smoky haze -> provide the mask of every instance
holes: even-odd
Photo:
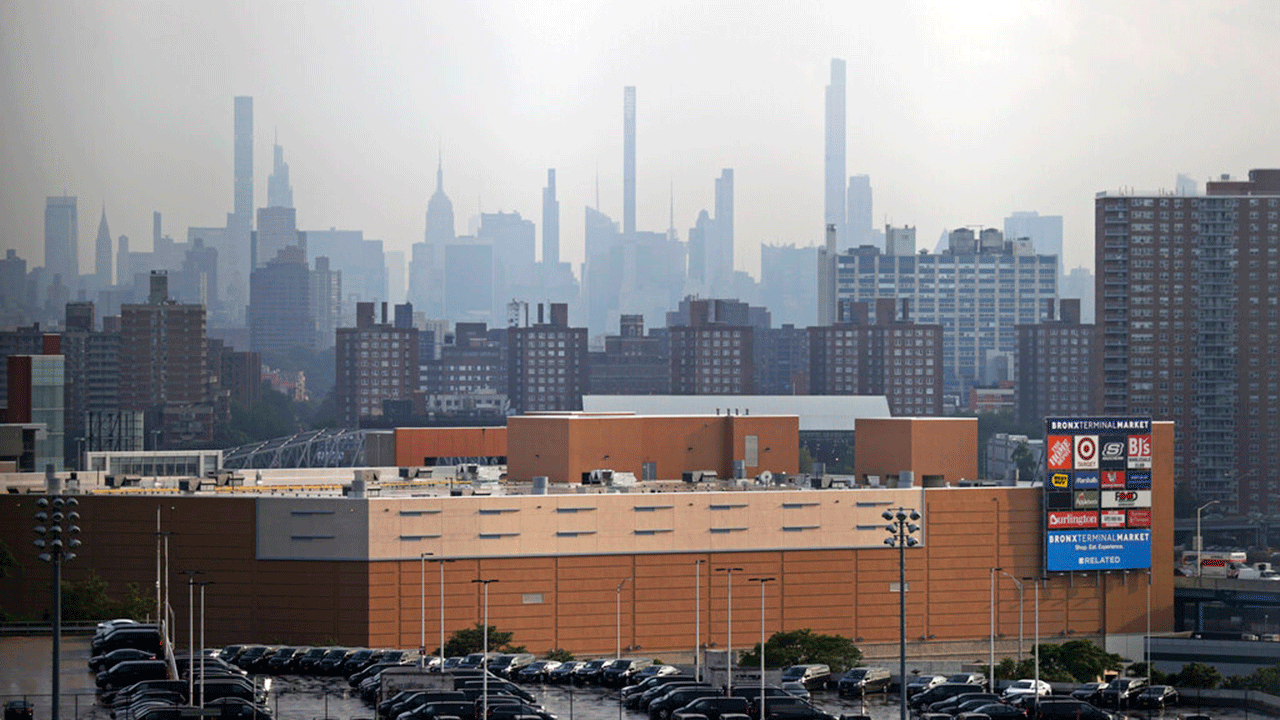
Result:
[[[675,226],[683,239],[700,209],[713,207],[714,180],[725,167],[736,172],[736,265],[757,274],[760,242],[820,245],[823,232],[823,93],[832,57],[847,59],[847,174],[869,174],[875,192],[874,223],[916,224],[921,247],[931,248],[944,228],[979,224],[996,227],[1015,209],[1065,216],[1065,266],[1092,265],[1093,193],[1120,188],[1171,189],[1180,171],[1197,179],[1277,164],[1275,118],[1280,117],[1280,66],[1275,62],[1280,6],[1276,2],[956,3],[826,3],[658,2],[639,3],[5,2],[0,6],[0,197],[6,245],[40,266],[44,197],[64,192],[80,197],[80,268],[89,273],[99,210],[105,204],[113,236],[128,234],[135,250],[149,247],[152,210],[164,212],[165,232],[182,240],[188,226],[222,226],[232,205],[232,104],[237,94],[254,97],[255,206],[264,206],[275,132],[289,162],[299,229],[356,228],[402,252],[421,239],[439,153],[461,234],[477,211],[516,210],[538,223],[547,167],[557,168],[563,260],[582,261],[584,205],[595,205],[597,174],[601,211],[622,219],[622,87],[637,87],[637,227],[665,231],[673,187]]]

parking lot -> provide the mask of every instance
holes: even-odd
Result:
[[[267,704],[280,720],[357,720],[376,717],[374,708],[354,694],[345,679],[338,677],[309,677],[286,675],[273,678]],[[37,720],[50,718],[50,692],[51,642],[49,637],[0,637],[0,701],[25,697],[34,703]],[[537,702],[562,720],[644,720],[648,715],[620,707],[617,691],[607,688],[552,685],[527,685]],[[94,681],[86,666],[89,655],[88,637],[73,637],[63,639],[61,663],[62,719],[108,720],[108,713],[94,704]],[[834,692],[820,691],[813,694],[813,704],[834,715],[866,714],[875,720],[892,720],[898,717],[899,707],[896,695],[873,695],[863,703],[857,699],[841,698]],[[1216,708],[1171,708],[1149,716],[1171,718],[1193,711],[1206,712],[1217,720],[1247,720],[1251,715],[1243,710]],[[1129,713],[1130,717],[1147,717],[1147,713]]]

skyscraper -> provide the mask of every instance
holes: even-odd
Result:
[[[257,231],[253,248],[253,266],[255,270],[262,268],[275,259],[280,252],[290,247],[296,247],[301,251],[304,264],[306,259],[305,233],[301,234],[297,231],[296,210],[286,206],[273,206],[258,209],[257,218]]]
[[[276,142],[273,148],[273,173],[269,176],[267,189],[268,197],[267,207],[293,207],[293,191],[289,177],[289,165],[283,160],[283,148]]]
[[[543,190],[542,227],[542,263],[550,265],[560,262],[559,239],[559,203],[556,197],[556,170],[552,168],[547,170],[547,185]]]
[[[624,90],[624,151],[623,166],[624,176],[623,183],[624,187],[623,234],[629,236],[635,233],[636,227],[636,92],[635,86],[626,86]]]
[[[234,213],[240,216],[251,217],[253,209],[253,98],[248,96],[237,96],[234,100]]]
[[[1062,256],[1063,250],[1063,216],[1042,215],[1034,211],[1018,211],[1004,219],[1004,237],[1009,240],[1024,238],[1030,238],[1036,254],[1053,255],[1058,257],[1060,270],[1064,275],[1066,271]]]
[[[111,287],[113,276],[112,253],[112,240],[109,231],[104,207],[102,213],[95,243],[95,285],[100,289]]]
[[[710,258],[715,263],[709,279],[712,284],[710,289],[714,292],[728,292],[734,269],[734,177],[732,169],[723,169],[721,176],[715,180],[715,222],[714,241]]]
[[[54,274],[61,274],[63,283],[70,286],[75,284],[79,276],[78,249],[77,197],[72,196],[47,197],[45,215],[44,240],[45,266],[51,281]]]
[[[847,227],[848,233],[847,246],[854,247],[873,244],[873,193],[869,176],[864,174],[849,176],[847,196]]]
[[[843,59],[831,59],[831,80],[825,91],[825,185],[824,225],[836,227],[837,247],[844,246],[846,239],[845,225],[846,131],[846,65]]]

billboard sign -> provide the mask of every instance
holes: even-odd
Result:
[[[1147,417],[1046,418],[1045,545],[1046,572],[1149,568],[1152,489],[1151,419]]]

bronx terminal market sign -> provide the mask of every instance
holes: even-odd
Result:
[[[1151,421],[1150,417],[1074,417],[1070,418],[1046,418],[1044,505],[1045,513],[1045,567],[1048,572],[1143,569],[1151,568],[1151,498],[1152,492]]]

